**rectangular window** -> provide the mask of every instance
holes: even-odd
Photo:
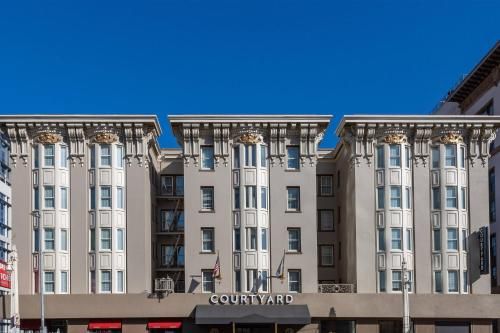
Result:
[[[33,232],[33,243],[34,251],[37,252],[39,251],[40,247],[40,236],[39,229],[34,229]]]
[[[458,208],[457,199],[457,187],[455,186],[446,186],[446,208]]]
[[[60,148],[60,167],[63,168],[67,168],[68,166],[68,147],[63,145]]]
[[[248,167],[255,167],[256,165],[256,145],[252,145],[248,144],[250,145],[245,145],[245,166]]]
[[[51,209],[55,208],[55,199],[54,186],[44,186],[44,208],[51,208]]]
[[[175,195],[178,196],[183,196],[184,194],[184,176],[178,176],[175,176]]]
[[[54,167],[55,163],[55,145],[51,144],[50,144],[42,146],[44,147],[44,167]]]
[[[287,169],[298,170],[299,168],[299,147],[297,146],[287,146],[286,151],[287,149]]]
[[[381,169],[385,168],[385,157],[384,146],[377,146],[376,149],[376,156],[377,160],[376,161],[377,169]]]
[[[468,234],[467,230],[463,229],[462,232],[462,250],[464,251],[468,251]]]
[[[333,266],[334,264],[334,256],[333,245],[324,245],[320,246],[320,265],[323,266]]]
[[[401,229],[399,228],[391,228],[391,249],[394,250],[402,250],[402,244],[401,233]]]
[[[236,251],[240,251],[241,249],[241,232],[239,228],[235,228],[237,229],[234,229],[234,250]]]
[[[489,214],[490,222],[495,222],[496,220],[496,205],[495,190],[496,186],[495,175],[495,168],[491,168],[489,171]]]
[[[401,187],[399,186],[391,186],[390,191],[391,189],[391,196],[390,200],[391,204],[391,208],[401,208]]]
[[[301,274],[300,270],[288,270],[288,288],[289,292],[298,293],[302,292],[301,291]]]
[[[301,233],[299,228],[289,228],[288,231],[288,251],[291,252],[300,252],[301,250]]]
[[[435,292],[440,293],[442,292],[442,276],[441,271],[435,271],[434,274],[434,288]]]
[[[55,250],[55,230],[52,228],[45,228],[44,231],[44,249],[52,251]]]
[[[117,274],[117,292],[124,292],[124,272],[122,271],[118,271],[116,272]]]
[[[125,202],[124,193],[124,188],[122,187],[118,187],[117,190],[117,208],[120,209],[124,209]]]
[[[441,209],[441,205],[440,188],[438,187],[433,187],[432,190],[432,208],[435,210],[439,210]]]
[[[124,166],[124,147],[120,145],[118,146],[117,147],[117,167],[119,168],[123,168]]]
[[[458,292],[459,290],[458,271],[454,270],[450,270],[449,272],[448,270],[448,292]]]
[[[461,209],[465,210],[467,206],[467,189],[465,187],[461,187]]]
[[[68,293],[68,272],[66,271],[61,271],[60,280],[60,292],[63,293]]]
[[[68,188],[65,187],[61,187],[60,190],[61,197],[60,200],[61,200],[60,205],[61,205],[61,209],[68,209]]]
[[[267,187],[261,187],[261,207],[262,209],[266,209],[268,208],[267,197]]]
[[[386,271],[379,271],[379,291],[382,292],[386,292]]]
[[[184,246],[179,246],[177,250],[177,265],[180,267],[184,267],[185,265],[185,253]]]
[[[433,232],[433,251],[441,251],[441,230],[439,229],[434,229]]]
[[[213,170],[214,168],[214,151],[213,146],[201,146],[201,169],[208,170]]]
[[[261,145],[260,148],[261,149],[260,152],[261,152],[260,157],[261,167],[263,168],[267,167],[267,146]]]
[[[234,209],[240,209],[240,189],[239,187],[235,187],[234,190]]]
[[[100,166],[111,166],[112,160],[111,149],[111,145],[107,144],[101,144],[100,147]]]
[[[319,223],[319,231],[334,231],[334,222],[333,220],[334,214],[333,210],[320,210],[318,211]]]
[[[90,148],[90,153],[89,151],[90,157],[90,166],[92,169],[95,168],[96,164],[95,166],[95,145],[92,145]]]
[[[236,270],[235,273],[235,292],[241,292],[241,272],[240,270]]]
[[[255,208],[257,207],[256,200],[257,202],[256,195],[256,186],[245,186],[245,208]]]
[[[33,148],[33,165],[35,169],[39,168],[40,163],[39,162],[40,157],[39,156],[39,145],[34,145]]]
[[[384,187],[378,187],[377,190],[377,209],[384,209],[385,207],[385,192]]]
[[[249,250],[257,250],[257,228],[253,227],[248,227],[250,228],[246,228],[246,249]]]
[[[34,199],[33,197],[34,205],[34,210],[36,210],[40,209],[40,192],[38,187],[35,187],[33,191],[33,193]]]
[[[240,167],[240,146],[238,145],[233,148],[233,168],[235,169],[239,169]]]
[[[408,252],[413,250],[413,244],[412,229],[406,229],[406,242]]]
[[[212,270],[203,270],[202,273],[202,292],[205,293],[211,293],[215,292],[215,285],[214,281],[213,272]]]
[[[447,249],[450,250],[458,250],[458,232],[456,228],[448,228],[447,231]]]
[[[465,156],[466,152],[465,151],[465,147],[461,146],[460,149],[460,163],[459,167],[461,168],[465,168]]]
[[[439,147],[432,147],[431,150],[431,167],[434,169],[439,169],[440,165],[440,154]]]
[[[409,187],[405,187],[405,209],[411,209],[411,202],[412,200],[411,195],[411,191]]]
[[[392,271],[392,291],[401,291],[402,289],[402,271],[400,271],[394,270],[396,271]]]
[[[406,168],[411,168],[411,157],[410,150],[408,146],[405,146],[405,154]]]
[[[111,272],[112,271],[106,270],[102,270],[101,273],[101,292],[104,293],[111,293],[112,289]]]
[[[268,272],[267,270],[263,270],[262,272],[261,270],[261,288],[262,292],[268,292]]]
[[[96,194],[95,187],[91,187],[90,190],[90,208],[91,210],[95,210],[96,206]]]
[[[201,229],[202,237],[202,252],[214,253],[215,251],[214,238],[214,228],[203,228]]]
[[[124,249],[124,229],[117,229],[117,250],[119,251],[123,251]]]
[[[173,245],[161,245],[161,262],[163,266],[166,266],[171,267],[175,265],[175,257],[174,252],[175,254],[175,249]]]
[[[321,196],[329,196],[333,195],[333,176],[325,175],[327,176],[319,176],[319,191],[318,195]]]
[[[463,280],[462,278],[463,291],[464,293],[468,293],[469,292],[468,281],[468,275],[467,271],[463,271]]]
[[[253,269],[248,269],[247,272],[247,292],[254,292],[254,293],[258,291],[258,285],[257,274],[257,270]]]
[[[386,251],[386,246],[385,233],[385,229],[379,229],[377,230],[378,238],[378,251]]]
[[[61,229],[60,232],[60,250],[63,251],[68,251],[68,231],[65,229]]]
[[[100,249],[103,250],[111,250],[112,239],[111,238],[111,229],[109,228],[101,228],[100,233]]]
[[[266,251],[268,250],[268,242],[267,229],[263,228],[262,230],[261,228],[261,250]]]
[[[290,211],[299,211],[300,209],[300,188],[298,187],[287,187],[287,209]]]
[[[55,285],[54,272],[44,272],[44,292],[47,293],[54,293],[55,291]]]
[[[96,235],[95,228],[91,228],[93,229],[90,229],[90,251],[95,251],[96,245],[96,240],[95,233]]]
[[[164,195],[174,195],[174,176],[166,176],[162,175],[161,178],[161,193]]]
[[[457,161],[456,150],[457,146],[452,144],[449,144],[445,145],[445,166],[450,167],[456,167],[457,165]]]
[[[401,146],[399,145],[390,145],[390,166],[393,167],[401,167]]]
[[[202,205],[202,210],[214,210],[214,187],[201,187]]]
[[[111,187],[109,186],[101,186],[100,189],[100,203],[101,208],[111,208],[112,204],[112,198]]]

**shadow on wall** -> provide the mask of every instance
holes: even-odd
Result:
[[[479,232],[476,231],[468,236],[467,242],[469,253],[468,265],[470,284],[474,283],[480,279],[480,249],[479,236]],[[486,254],[489,255],[489,253]]]

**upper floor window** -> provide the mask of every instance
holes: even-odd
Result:
[[[393,167],[401,167],[401,146],[399,145],[390,145],[390,166]]]
[[[235,187],[234,190],[234,203],[233,205],[234,209],[240,209],[241,205],[240,200],[241,200],[240,193],[240,189],[239,187]]]
[[[122,187],[117,187],[117,202],[116,204],[118,209],[124,209],[125,203],[124,188]]]
[[[334,256],[333,245],[321,245],[320,248],[320,265],[323,266],[333,266],[334,264]]]
[[[458,208],[457,201],[458,201],[457,194],[457,187],[455,186],[446,186],[446,208]]]
[[[433,187],[432,190],[432,209],[436,210],[440,210],[441,209],[441,205],[440,188],[438,187]]]
[[[411,157],[410,148],[407,146],[405,146],[405,160],[406,164],[405,167],[407,168],[411,168]]]
[[[256,165],[256,145],[248,144],[246,145],[245,146],[245,166],[248,167],[255,167]]]
[[[456,167],[457,165],[457,150],[456,152],[457,146],[453,144],[448,144],[446,145],[445,146],[445,166],[450,167]]]
[[[246,249],[249,250],[257,250],[257,228],[253,227],[249,227],[247,228],[246,229]]]
[[[439,147],[434,146],[434,147],[431,148],[431,167],[434,169],[438,169],[440,166],[440,154]]]
[[[390,200],[391,204],[391,208],[401,208],[401,187],[399,186],[391,186],[390,191],[391,189],[391,196]]]
[[[68,251],[68,233],[67,229],[61,229],[60,232],[60,250],[63,251]]]
[[[213,170],[214,168],[214,153],[213,146],[201,146],[201,169],[208,170]]]
[[[381,270],[380,272],[379,270],[379,291],[381,292],[385,292],[386,290],[386,272],[385,270]]]
[[[300,188],[298,187],[287,187],[287,210],[292,211],[299,211],[300,209]]]
[[[54,293],[55,291],[55,285],[54,272],[50,271],[50,272],[45,271],[44,274],[44,292],[47,293]]]
[[[238,145],[233,148],[233,168],[237,169],[240,168],[240,146]]]
[[[267,167],[267,146],[263,145],[261,145],[260,148],[260,163],[263,168]]]
[[[92,145],[90,148],[90,166],[91,168],[95,168],[96,164],[95,166],[95,151],[96,153],[95,145]]]
[[[463,209],[465,210],[467,206],[467,189],[465,187],[461,187],[461,209]]]
[[[203,228],[201,229],[202,237],[202,252],[207,252],[211,253],[215,252],[214,229],[215,228]]]
[[[377,230],[378,237],[378,251],[384,251],[386,250],[385,237],[385,229],[381,228]]]
[[[319,196],[329,196],[333,195],[333,176],[329,175],[320,175],[322,176],[318,176],[319,180]]]
[[[63,293],[67,293],[68,291],[68,272],[66,271],[61,271],[60,274],[60,292]]]
[[[51,251],[55,250],[55,229],[51,228],[45,228],[44,231],[44,249],[47,250],[51,250]]]
[[[124,292],[124,272],[122,271],[117,271],[116,274],[117,279],[116,283],[117,287],[116,286],[117,292]]]
[[[334,231],[334,223],[333,218],[334,220],[334,215],[333,210],[319,210],[318,213],[318,217],[319,221],[318,226],[319,231]]]
[[[63,144],[60,148],[60,167],[63,168],[67,168],[68,166],[68,147],[64,145]]]
[[[301,271],[299,270],[288,270],[288,286],[289,292],[296,293],[300,293],[301,291]]]
[[[256,193],[256,186],[245,186],[245,208],[256,208],[257,204]]]
[[[412,202],[411,193],[411,189],[409,187],[405,187],[405,193],[404,191],[405,201],[405,208],[407,209],[411,209],[411,200]]]
[[[384,187],[378,187],[377,190],[377,209],[384,209],[385,207],[385,191]]]
[[[43,146],[44,148],[44,166],[47,167],[54,167],[55,163],[55,145],[51,144],[47,144]]]
[[[263,228],[261,230],[261,245],[260,243],[261,250],[266,251],[268,250],[268,230],[269,229]]]
[[[393,270],[392,273],[392,291],[401,291],[402,289],[402,271],[398,270]]]
[[[173,210],[161,210],[160,215],[161,213],[161,231],[180,231],[184,230],[184,213],[182,210],[177,212]]]
[[[402,237],[402,232],[400,228],[392,228],[391,231],[391,246],[392,250],[402,250],[402,240],[401,235]]]
[[[268,208],[267,197],[267,187],[261,187],[261,207],[262,209],[266,209]]]
[[[214,187],[201,187],[201,195],[202,207],[201,205],[202,210],[214,210]]]
[[[236,251],[240,251],[241,249],[241,233],[240,228],[236,228],[235,230],[234,228],[234,250]]]
[[[112,238],[111,232],[111,228],[101,228],[100,237],[100,249],[103,250],[111,250]]]
[[[451,292],[458,292],[459,290],[458,273],[459,272],[455,270],[451,270],[449,271],[448,272],[448,291]]]
[[[376,165],[378,169],[382,169],[385,168],[385,157],[384,146],[382,145],[376,147]]]
[[[300,252],[301,250],[301,232],[300,228],[289,228],[288,231],[288,251],[291,252]]]
[[[213,272],[212,270],[203,270],[202,273],[202,292],[205,293],[213,293],[215,290],[215,285],[214,281]]]
[[[458,232],[457,228],[448,228],[447,231],[447,249],[450,250],[458,250]]]
[[[286,151],[287,149],[287,169],[291,169],[295,170],[299,169],[299,147],[297,146],[287,146]]]
[[[495,222],[496,220],[496,206],[495,189],[496,185],[495,176],[495,168],[491,168],[489,171],[489,214],[490,222]]]
[[[433,229],[433,251],[441,251],[441,229]]]
[[[44,186],[44,208],[48,208],[51,209],[55,208],[55,195],[54,186]]]
[[[435,271],[434,274],[434,291],[438,293],[441,293],[442,291],[442,276],[441,271]]]
[[[118,145],[117,148],[117,167],[119,168],[123,168],[124,166],[124,148],[122,145]]]
[[[104,293],[111,293],[112,289],[112,285],[111,272],[110,270],[102,270],[101,273],[101,292]]]
[[[161,193],[162,195],[173,196],[180,196],[184,195],[184,176],[180,175],[162,175],[161,178]]]
[[[68,188],[64,187],[61,187],[60,189],[61,199],[60,197],[61,203],[60,201],[61,207],[61,209],[68,209]]]
[[[465,153],[466,155],[465,147],[461,146],[459,150],[460,152],[460,160],[459,158],[460,163],[459,167],[461,168],[465,168]]]
[[[100,204],[101,202],[100,208],[111,208],[112,206],[112,191],[110,186],[101,186],[100,191]]]
[[[124,229],[117,229],[117,237],[116,246],[118,251],[123,251],[124,249],[124,239],[125,241],[124,233]]]
[[[111,149],[111,145],[107,144],[101,144],[100,147],[100,166],[111,166],[112,160]]]

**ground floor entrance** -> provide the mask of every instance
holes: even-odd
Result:
[[[260,324],[262,325],[256,324],[251,325],[245,324],[235,324],[235,333],[275,333],[275,329],[274,325],[266,324]]]

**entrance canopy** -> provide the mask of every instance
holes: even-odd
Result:
[[[294,325],[301,325],[310,324],[311,318],[307,305],[197,305],[195,312],[195,324],[204,324],[219,325],[235,323],[240,324],[268,324],[272,323]]]

